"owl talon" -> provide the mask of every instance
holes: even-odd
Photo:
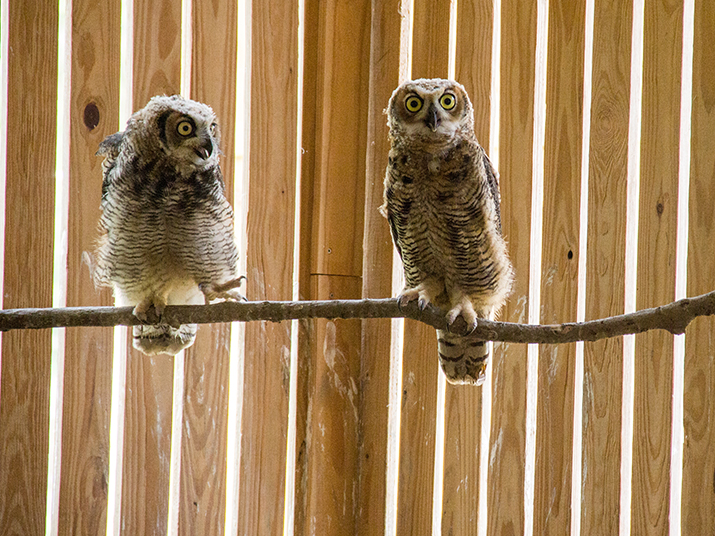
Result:
[[[153,305],[152,300],[149,298],[143,300],[134,307],[133,312],[134,316],[144,323],[148,323],[148,317],[147,312]]]
[[[138,310],[138,306],[134,308],[133,312],[134,316],[144,323],[148,323],[148,317],[146,311],[144,311]]]
[[[419,298],[419,291],[413,287],[412,289],[404,289],[398,296],[398,304],[400,308],[404,307],[409,304],[409,302],[413,301]]]
[[[466,298],[459,302],[447,313],[446,318],[449,325],[453,326],[458,317],[461,315],[466,324],[467,330],[467,334],[472,333],[476,328],[478,324],[476,313],[470,301]]]
[[[227,301],[248,301],[238,290],[243,281],[248,279],[243,275],[222,284],[205,283],[201,283],[198,285],[200,290],[204,295],[205,299],[205,304],[208,304],[215,300],[220,299]]]
[[[157,319],[161,320],[166,306],[166,302],[162,301],[157,302],[155,296],[154,296],[143,299],[140,303],[136,305],[133,311],[134,316],[144,323],[147,324],[153,324],[154,322],[149,320],[149,311],[153,308]]]

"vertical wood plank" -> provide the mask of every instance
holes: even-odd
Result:
[[[180,3],[167,0],[134,0],[133,97],[133,111],[140,109],[154,96],[161,93],[169,95],[180,93],[182,20]]]
[[[482,389],[466,386],[454,386],[447,383],[445,395],[445,434],[442,521],[442,534],[468,534],[476,529],[478,518],[480,444],[482,420]],[[474,107],[475,123],[475,132],[480,142],[488,151],[489,145],[493,13],[493,2],[484,0],[458,1],[455,79],[465,86]]]
[[[320,2],[308,8],[312,14],[309,47],[317,49],[314,58],[314,101],[309,105],[315,115],[311,130],[304,130],[302,138],[314,147],[311,173],[303,174],[301,181],[312,181],[311,215],[308,222],[311,226],[311,299],[359,298],[361,294],[363,207],[364,187],[370,16],[370,2],[364,0],[360,2]],[[297,491],[298,503],[306,509],[298,532],[308,534],[350,534],[355,532],[358,479],[358,386],[360,363],[360,321],[330,321],[316,319],[313,323],[312,351],[303,365],[309,369],[307,381],[301,381],[301,388],[307,391],[300,399],[308,407],[300,414],[310,413],[305,428],[303,456],[304,476]]]
[[[70,120],[70,155],[67,278],[67,306],[113,305],[110,289],[96,290],[87,266],[82,262],[83,252],[94,252],[99,218],[102,179],[101,158],[95,155],[100,142],[107,136],[115,132],[118,125],[120,2],[116,0],[100,3],[83,0],[73,0],[72,5],[72,68]],[[113,339],[112,330],[104,328],[81,328],[66,330],[63,424],[59,514],[59,533],[68,535],[81,534],[100,534],[106,529],[109,435]]]
[[[435,0],[413,0],[412,54],[411,79],[423,78],[447,78],[449,65],[449,42],[450,2]]]
[[[320,14],[320,2],[308,1],[304,3],[303,48],[302,106],[300,174],[300,209],[299,298],[307,300],[313,295],[313,266],[314,238],[313,234],[316,199],[316,175],[318,140],[316,133],[318,128],[319,82],[318,75],[319,70]],[[309,512],[307,487],[308,473],[309,424],[312,418],[310,403],[311,387],[314,383],[313,357],[316,353],[316,319],[299,320],[298,347],[298,368],[296,383],[296,422],[294,515],[293,526],[295,535],[302,535],[306,529]]]
[[[526,6],[521,2],[510,0],[502,3],[501,48],[500,68],[501,72],[500,156],[499,163],[503,232],[509,246],[509,252],[515,271],[514,289],[501,315],[502,320],[514,322],[527,322],[528,316],[530,250],[532,158],[534,111],[534,89],[537,7],[535,2]],[[492,362],[492,416],[490,436],[490,463],[488,479],[488,534],[521,534],[524,530],[524,487],[527,345],[495,344]]]
[[[128,344],[129,352],[127,362],[124,453],[122,484],[122,530],[123,534],[162,533],[167,532],[173,387],[173,358],[165,355],[149,357],[133,349],[131,339]],[[181,4],[168,0],[134,0],[133,111],[143,108],[153,95],[179,93],[181,70]]]
[[[630,80],[632,5],[619,2],[597,2],[595,6],[590,151],[589,162],[586,320],[624,313],[624,277]],[[581,533],[597,535],[618,533],[619,522],[623,339],[618,338],[584,344],[583,435]]]
[[[544,193],[541,301],[541,324],[577,321],[577,310],[581,155],[585,0],[551,0],[549,4],[549,16],[546,101],[546,127],[544,173]],[[575,344],[563,345],[542,345],[539,350],[534,525],[534,534],[566,534],[570,531],[571,479]]]
[[[318,47],[317,67],[314,188],[312,259],[311,275],[323,274],[360,277],[362,272],[362,231],[364,212],[362,201],[364,197],[365,137],[368,80],[370,3],[366,0],[344,4],[334,1],[319,3],[318,41],[312,45]]]
[[[7,119],[6,162],[5,221],[4,308],[49,307],[52,302],[54,201],[56,128],[58,11],[56,2],[27,2],[9,1],[8,42]],[[0,382],[0,534],[40,534],[44,532],[47,483],[51,334],[50,330],[6,332],[2,338]]]
[[[437,385],[439,369],[435,329],[418,322],[406,320],[404,326],[402,401],[401,409],[397,527],[397,534],[418,534],[428,531],[432,523],[436,422]],[[413,42],[411,78],[447,78],[449,57],[449,3],[435,0],[415,0],[413,10]]]
[[[683,11],[683,2],[661,0],[646,2],[644,18],[644,43],[640,194],[636,310],[671,303],[675,298],[675,278],[678,189]],[[673,364],[673,335],[662,331],[655,331],[635,336],[635,374],[631,528],[632,534],[665,535],[669,533],[670,458],[671,436]]]
[[[491,99],[493,20],[494,15],[493,2],[489,0],[462,0],[457,3],[458,9],[457,20],[455,77],[466,89],[473,104],[475,120],[475,132],[481,145],[488,150],[490,141]]]
[[[296,185],[296,144],[298,111],[297,92],[298,50],[298,4],[276,0],[261,0],[252,3],[251,100],[249,174],[248,250],[247,255],[248,298],[254,300],[285,300],[292,298],[292,279]],[[283,532],[284,496],[290,360],[290,323],[253,322],[246,326],[244,385],[239,503],[239,534],[277,535]]]
[[[225,522],[226,473],[228,410],[229,352],[231,324],[201,325],[194,345],[187,350],[185,356],[184,402],[181,459],[179,533],[184,534],[223,534]],[[217,115],[221,137],[221,165],[228,199],[233,199],[235,113],[236,113],[237,4],[230,2],[192,2],[192,64],[190,98],[209,104]]]
[[[715,264],[712,258],[712,239],[715,234],[715,222],[713,218],[712,201],[715,197],[715,154],[712,150],[712,141],[715,136],[715,69],[715,49],[712,45],[712,30],[715,19],[715,4],[706,0],[698,0],[695,4],[692,111],[692,128],[689,209],[687,295],[692,296],[711,291],[715,277]],[[683,534],[705,534],[715,526],[715,491],[712,477],[715,473],[715,451],[712,447],[715,442],[715,340],[715,320],[711,317],[700,317],[689,326],[686,335],[684,394],[684,448],[681,525]]]
[[[370,43],[370,68],[366,155],[365,197],[362,298],[380,298],[392,295],[392,265],[393,247],[387,222],[378,211],[383,199],[383,184],[389,148],[388,133],[384,110],[395,87],[399,84],[400,40],[401,21],[399,0],[373,0]],[[359,474],[358,503],[356,534],[365,536],[384,533],[386,491],[388,406],[389,398],[391,320],[363,320],[362,325],[362,349],[359,388],[361,393],[359,412]]]
[[[359,388],[358,384],[360,349],[360,320],[335,320],[329,321],[320,319],[315,324],[315,338],[309,399],[311,413],[307,439],[306,498],[305,526],[296,530],[300,534],[354,534],[356,530],[357,498],[358,485],[357,462]],[[319,299],[349,299],[359,295],[362,284],[361,278],[329,275],[315,275],[314,280],[314,298]]]

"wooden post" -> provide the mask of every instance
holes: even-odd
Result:
[[[131,339],[128,343],[123,471],[122,480],[122,527],[126,534],[163,533],[167,532],[172,410],[174,358],[164,355],[149,357],[133,349]],[[151,97],[160,94],[175,94],[180,92],[181,56],[181,5],[170,0],[134,0],[133,111],[143,108]]]
[[[586,320],[624,313],[625,274],[625,249],[630,79],[632,8],[629,4],[597,2],[595,6],[590,150],[586,306]],[[583,441],[581,523],[582,535],[618,533],[619,523],[623,340],[618,338],[584,344],[583,413]]]
[[[310,255],[310,263],[303,261],[301,266],[310,270],[310,279],[300,278],[303,284],[309,281],[310,288],[300,290],[314,299],[358,298],[361,294],[366,128],[369,65],[370,1],[348,3],[332,2],[309,3],[305,8],[310,15],[306,29],[306,44],[311,50],[305,78],[311,89],[304,91],[305,113],[315,114],[304,124],[303,147],[313,154],[304,166],[301,181],[309,183],[312,196],[302,200],[311,211],[302,225],[306,241],[301,253]],[[315,320],[311,324],[309,351],[302,354],[298,415],[309,417],[298,426],[302,432],[296,496],[296,505],[304,510],[296,516],[296,532],[300,534],[350,534],[355,532],[358,485],[358,446],[360,343],[360,320]]]
[[[715,63],[715,50],[711,39],[713,23],[715,19],[715,4],[704,0],[695,3],[694,45],[692,99],[692,128],[690,180],[687,284],[688,296],[702,288],[712,289],[715,278],[715,264],[712,253],[712,241],[715,234],[715,222],[713,218],[712,201],[715,196],[715,154],[712,150],[712,141],[715,135],[715,72],[712,67]],[[715,318],[697,318],[688,330],[686,336],[684,392],[684,448],[682,498],[682,534],[708,533],[715,524],[715,490],[712,483],[715,470],[715,370],[713,364],[713,335],[715,331]]]
[[[251,88],[248,213],[247,298],[255,300],[292,298],[296,191],[298,96],[298,3],[277,0],[258,0],[252,3]],[[287,322],[276,324],[263,322],[247,324],[245,331],[245,351],[238,530],[239,534],[279,535],[283,533],[290,368],[291,324]]]
[[[96,246],[102,182],[101,157],[95,155],[101,140],[117,131],[119,99],[120,2],[115,0],[101,3],[76,0],[72,4],[72,71],[70,113],[70,155],[67,278],[67,306],[113,305],[111,289],[95,289],[88,267],[81,261],[84,251],[93,252]],[[101,534],[106,530],[110,411],[113,340],[111,328],[83,328],[66,331],[63,420],[62,425],[62,461],[60,486],[59,533],[64,535],[87,534]]]
[[[585,0],[558,0],[549,2],[548,45],[546,103],[546,128],[544,174],[544,203],[542,233],[541,323],[575,322],[577,318],[582,145],[583,69],[585,14]],[[571,520],[571,477],[574,406],[574,373],[576,344],[566,345],[543,345],[539,348],[534,520],[534,534],[564,534],[569,532]]]
[[[675,300],[675,279],[679,162],[680,113],[683,12],[682,2],[656,1],[645,4],[641,153],[641,165],[636,309],[658,306]],[[660,331],[636,336],[631,528],[633,534],[669,534],[670,463],[673,378],[673,335]]]
[[[5,231],[3,307],[49,307],[52,302],[56,122],[58,9],[56,2],[28,2],[12,0],[8,7],[7,139],[0,142],[6,144]],[[51,335],[49,331],[22,331],[2,335],[0,401],[0,526],[3,532],[11,534],[42,534],[45,530],[45,511],[47,487]]]
[[[515,283],[513,291],[501,315],[503,320],[524,322],[528,319],[530,258],[532,158],[534,119],[534,90],[537,11],[535,2],[528,5],[518,1],[502,1],[501,24],[500,150],[499,163],[500,183],[502,196],[503,232],[509,246],[509,252],[515,271]],[[526,430],[527,347],[523,345],[495,344],[493,357],[489,365],[492,369],[492,416],[490,436],[490,471],[488,477],[488,534],[500,534],[507,530],[519,533],[524,532],[524,475]]]

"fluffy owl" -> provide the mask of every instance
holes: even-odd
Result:
[[[101,235],[92,268],[96,284],[113,287],[117,305],[132,305],[137,318],[147,322],[147,313],[152,307],[160,318],[166,305],[203,304],[219,298],[236,300],[241,298],[238,288],[243,278],[237,276],[237,250],[234,239],[232,209],[225,196],[224,183],[219,163],[219,132],[215,115],[210,106],[175,95],[153,97],[148,104],[129,119],[126,130],[109,136],[101,143],[97,154],[104,156],[100,227]],[[174,326],[162,323],[157,325],[146,324],[133,327],[133,346],[148,355],[163,353],[174,355],[194,342],[197,324]]]
[[[453,81],[440,79],[420,79],[403,83],[393,92],[386,111],[391,145],[385,181],[383,213],[388,219],[394,242],[403,262],[405,286],[399,296],[401,306],[416,299],[422,309],[431,303],[445,310],[450,326],[461,315],[472,329],[477,326],[477,318],[494,318],[510,292],[514,276],[501,230],[498,175],[474,134],[472,105],[463,86]],[[482,384],[489,355],[486,342],[470,335],[460,336],[449,331],[437,330],[439,360],[449,382],[459,384]]]

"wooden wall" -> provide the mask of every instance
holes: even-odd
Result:
[[[711,291],[714,284],[712,200],[715,196],[715,55],[711,42],[715,11],[709,0],[540,0],[435,0],[283,1],[165,0],[0,1],[0,209],[1,305],[6,308],[112,304],[111,293],[93,288],[82,253],[94,248],[102,180],[97,145],[155,94],[179,92],[213,106],[222,125],[224,172],[235,212],[249,300],[384,298],[399,291],[393,276],[396,261],[386,220],[379,214],[388,147],[384,110],[393,88],[409,77],[454,77],[465,85],[474,103],[476,131],[501,173],[503,226],[516,272],[516,287],[501,318],[513,322],[555,323],[605,317]],[[175,358],[144,356],[131,349],[124,329],[81,328],[3,333],[0,357],[0,535],[51,534],[322,534],[707,534],[715,528],[715,363],[715,321],[699,317],[681,338],[659,332],[583,344],[530,346],[496,343],[483,388],[446,385],[438,366],[434,330],[409,320],[335,320],[202,326],[195,345]]]

